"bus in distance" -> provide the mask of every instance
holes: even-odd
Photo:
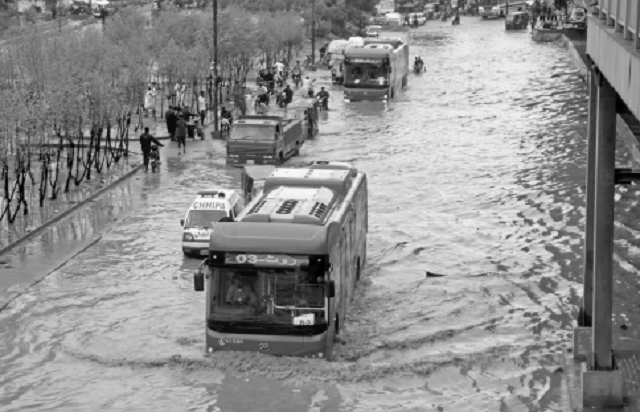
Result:
[[[365,174],[346,163],[318,162],[304,169],[277,168],[264,182],[264,187],[245,208],[234,222],[218,222],[210,238],[209,256],[194,277],[195,291],[206,291],[206,315],[205,338],[207,352],[223,350],[252,351],[276,355],[300,356],[331,359],[334,338],[345,324],[347,308],[365,264],[368,217],[367,182]]]
[[[409,64],[409,55],[408,36],[403,37],[388,37],[390,32],[381,31],[376,38],[364,38],[362,46],[347,46],[344,53],[344,101],[387,101],[394,98],[407,84],[407,79]]]

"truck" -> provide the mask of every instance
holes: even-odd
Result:
[[[233,222],[217,222],[210,239],[209,254],[194,275],[194,291],[204,292],[206,313],[204,322],[205,350],[209,353],[220,351],[251,351],[266,354],[331,359],[334,340],[344,329],[348,305],[365,267],[368,224],[367,176],[348,163],[317,162],[306,168],[277,168],[265,179],[263,187]]]
[[[295,118],[288,118],[284,116],[260,116],[246,115],[241,117],[232,125],[227,142],[227,148],[226,165],[239,166],[247,164],[281,164],[291,157],[299,154],[300,149],[309,136],[309,128],[306,124],[306,119]]]
[[[406,86],[409,66],[409,49],[407,29],[399,27],[397,32],[381,31],[378,38],[364,38],[362,46],[352,45],[346,48],[344,55],[344,101],[386,101],[394,98],[400,90]]]

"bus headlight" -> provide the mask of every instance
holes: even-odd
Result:
[[[193,235],[189,233],[185,233],[183,237],[183,240],[188,241],[190,241],[194,239]]]

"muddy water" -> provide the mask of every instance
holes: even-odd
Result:
[[[245,411],[519,411],[560,410],[565,406],[559,357],[579,301],[585,146],[584,135],[587,117],[585,87],[559,46],[533,44],[526,33],[504,33],[503,23],[464,17],[460,26],[431,22],[416,33],[411,50],[427,61],[427,73],[410,76],[408,89],[394,103],[342,103],[338,89],[332,88],[331,112],[324,113],[320,138],[306,145],[295,166],[323,159],[349,161],[368,174],[370,185],[370,224],[367,271],[349,310],[349,319],[335,362],[232,353],[203,357],[204,296],[192,291],[192,273],[198,262],[181,256],[179,221],[197,190],[207,186],[237,186],[237,173],[224,167],[222,144],[211,142],[207,150],[180,156],[171,151],[161,174],[143,176],[146,192],[125,221],[103,236],[102,240],[18,298],[0,316],[0,410]],[[629,217],[639,198],[633,190],[620,190],[618,268],[625,280],[616,287],[627,290],[637,287],[632,274],[637,271],[638,225]],[[426,278],[426,270],[446,276]],[[329,84],[328,76],[321,73],[320,83]]]

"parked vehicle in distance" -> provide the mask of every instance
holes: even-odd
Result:
[[[437,3],[427,3],[424,8],[424,12],[427,19],[438,19],[440,16],[440,5]]]
[[[427,21],[427,18],[425,14],[421,12],[417,12],[419,13],[409,13],[409,18],[410,24],[413,24],[415,17],[417,17],[419,26],[420,25],[425,25]]]
[[[582,26],[586,26],[586,21],[587,13],[585,9],[581,7],[574,7],[569,19],[569,23],[579,27]]]
[[[482,0],[478,2],[478,14],[484,19],[491,17],[495,17],[495,18],[504,16],[504,10],[499,0]]]
[[[529,21],[529,17],[528,13],[522,12],[516,12],[508,15],[505,21],[505,30],[520,30],[527,29]]]
[[[374,16],[370,19],[370,23],[373,25],[385,25],[388,23],[386,15],[377,15],[379,16]]]
[[[403,21],[402,17],[400,13],[392,12],[394,13],[387,13],[386,18],[387,16],[387,25],[398,26],[402,26],[402,21]]]
[[[379,37],[379,33],[382,28],[381,26],[373,25],[372,26],[368,26],[365,30],[365,37],[372,37],[376,38]]]

